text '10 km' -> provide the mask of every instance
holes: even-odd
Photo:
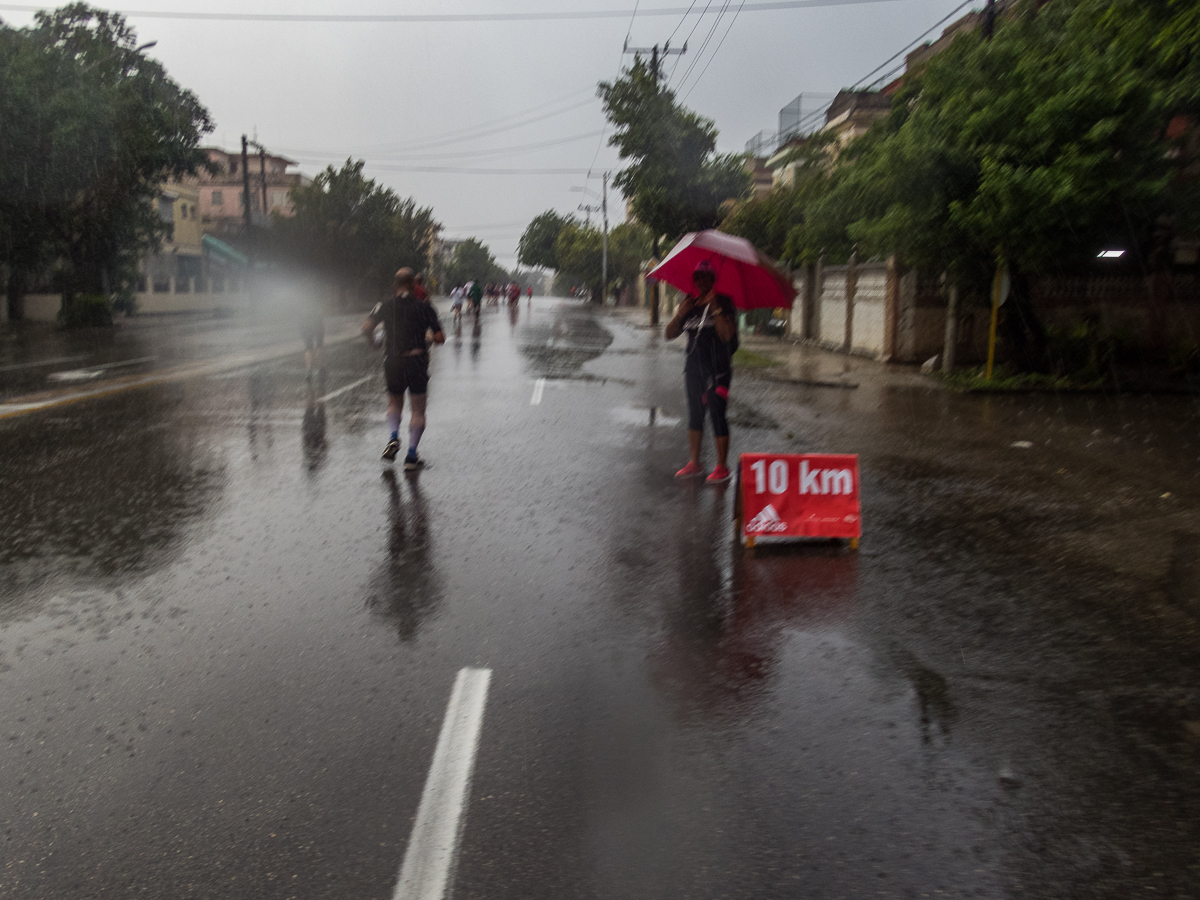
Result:
[[[810,468],[808,460],[801,460],[798,466],[798,493],[802,495],[850,495],[854,493],[852,470],[844,468]],[[758,460],[749,467],[754,476],[756,493],[762,494],[768,491],[773,494],[782,495],[788,491],[790,470],[787,460],[778,459],[771,462],[768,467],[766,460]]]

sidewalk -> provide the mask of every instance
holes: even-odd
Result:
[[[939,383],[923,375],[913,366],[886,363],[858,356],[848,355],[797,342],[793,338],[753,335],[741,335],[739,344],[742,350],[768,358],[777,365],[768,367],[741,367],[742,372],[762,379],[806,386],[854,389],[862,385],[881,386],[899,386],[937,390],[943,389]]]
[[[930,390],[945,390],[941,383],[920,373],[917,366],[886,363],[860,356],[843,354],[800,342],[790,337],[773,337],[743,333],[738,336],[741,350],[769,359],[775,365],[735,364],[735,368],[740,374],[769,381],[815,387],[852,390],[861,387],[899,386]],[[604,313],[623,319],[638,329],[650,329],[648,308],[606,307]]]

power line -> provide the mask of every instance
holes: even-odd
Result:
[[[967,7],[973,4],[977,0],[966,0],[916,38],[908,43],[899,51],[856,82],[847,89],[851,91],[857,90],[865,84],[868,88],[906,68],[907,60],[898,67],[891,70],[883,76],[868,83],[868,80],[886,66],[906,53],[940,27]],[[802,132],[805,126],[809,125],[823,115],[829,106],[825,106],[814,111],[801,119],[796,125],[796,133]],[[780,138],[782,134],[776,133],[775,138]]]
[[[973,4],[977,0],[968,0],[961,4],[898,52],[858,81],[852,88],[853,89],[861,85],[883,68],[888,65],[930,34],[965,8]]]
[[[501,148],[454,152],[444,152],[433,154],[369,154],[373,160],[381,162],[417,162],[428,159],[484,159],[516,153],[530,152],[585,139],[601,134],[601,129],[561,138]],[[346,153],[308,153],[284,150],[303,160],[338,159],[345,159]]]
[[[635,0],[635,5],[630,20],[629,26],[627,30],[626,43],[632,35],[632,28],[637,15],[638,9],[640,5],[640,0]]]
[[[704,8],[700,13],[692,27],[685,41],[685,45],[689,43],[694,35],[703,19],[707,14],[714,4],[712,0],[708,0]],[[668,86],[673,79],[676,70],[681,61],[681,57],[677,57],[676,61],[672,68],[667,80]],[[684,79],[687,73],[685,73]]]
[[[590,170],[582,168],[477,168],[469,167],[396,165],[384,163],[380,164],[371,164],[373,169],[392,172],[489,175],[588,175]]]
[[[383,152],[417,152],[482,137],[498,134],[551,118],[586,106],[595,101],[596,97],[590,97],[582,101],[554,111],[531,117],[526,116],[508,124],[491,128],[480,126],[464,131],[457,136],[426,140],[400,146],[392,145],[381,148]]]
[[[717,29],[721,20],[728,10],[733,0],[725,0],[709,31],[692,61],[682,77],[680,83],[681,85],[686,82],[691,73],[698,64]]]
[[[560,21],[624,18],[631,16],[636,10],[597,10],[571,11],[563,10],[520,13],[396,14],[229,13],[225,12],[144,10],[112,10],[127,18],[152,19],[251,22],[350,23],[382,24],[387,23],[462,23],[495,22]],[[897,0],[770,0],[746,4],[747,12],[765,12],[901,1]],[[639,11],[642,16],[669,16],[686,15],[690,8],[678,7],[657,7]],[[14,12],[30,12],[49,11],[51,7],[36,5],[0,4],[0,10]]]
[[[685,101],[707,71],[713,60],[718,54],[732,28],[745,5],[745,0],[739,7],[713,53],[710,57],[704,68],[688,90],[681,102]]]
[[[578,97],[583,94],[591,94],[594,89],[590,86],[576,90],[517,112],[508,114],[473,125],[455,129],[412,142],[382,145],[375,149],[403,151],[420,148],[431,141],[456,140],[462,137],[469,137],[471,132],[521,118]]]
[[[684,22],[695,6],[698,0],[691,0],[693,1],[668,38],[666,42],[668,45]]]

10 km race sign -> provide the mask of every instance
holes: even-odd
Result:
[[[787,455],[767,454],[742,454],[740,458],[740,505],[741,535],[750,546],[759,538],[821,537],[857,540],[861,535],[858,459],[856,455],[824,454]]]

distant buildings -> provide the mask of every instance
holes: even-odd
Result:
[[[217,171],[163,184],[156,206],[161,220],[171,225],[171,234],[156,252],[143,258],[134,291],[139,310],[156,312],[190,308],[216,297],[223,302],[242,289],[249,262],[247,248],[254,246],[245,237],[245,185],[241,153],[206,147],[207,156]],[[289,217],[295,214],[290,194],[293,188],[310,183],[301,173],[288,171],[295,162],[275,154],[257,153],[248,156],[251,224],[254,228],[269,228],[272,212]]]
[[[194,183],[171,183],[164,185],[157,201],[157,211],[160,219],[171,226],[171,235],[161,245],[157,253],[148,256],[143,260],[140,277],[135,288],[137,292],[164,292],[189,291],[204,275],[204,251],[199,209],[199,186]]]
[[[835,153],[866,132],[872,124],[887,115],[892,97],[908,74],[917,71],[948,46],[958,35],[979,29],[993,27],[996,17],[1012,15],[1018,0],[996,0],[993,6],[967,13],[947,26],[936,40],[921,45],[906,54],[902,75],[879,89],[840,90],[825,111],[821,126],[805,129],[805,123],[813,123],[817,113],[802,114],[802,99],[822,96],[809,93],[802,94],[779,111],[779,132],[769,137],[761,132],[747,143],[747,154],[756,166],[763,165],[772,172],[772,186],[791,186],[798,163],[794,151],[816,133],[831,135]],[[756,180],[755,195],[760,195]]]
[[[230,152],[215,148],[207,148],[209,161],[218,169],[215,174],[203,173],[199,179],[201,220],[205,232],[219,237],[241,234],[245,220],[245,179],[242,168],[241,152]],[[274,211],[288,218],[295,213],[289,194],[293,188],[310,183],[309,179],[300,173],[287,171],[297,163],[285,157],[264,153],[254,153],[247,157],[249,172],[251,222],[256,225],[266,227]]]

